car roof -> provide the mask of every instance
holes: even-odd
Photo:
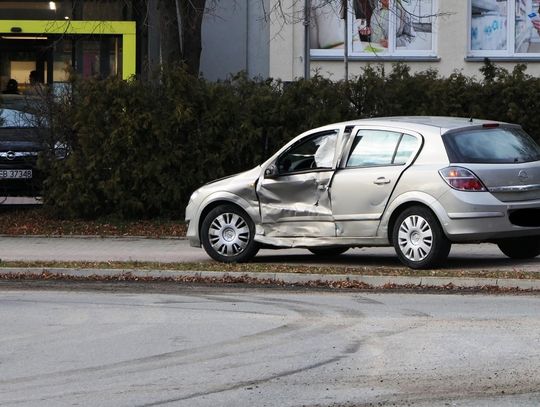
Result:
[[[340,123],[338,125],[352,126],[369,124],[381,126],[400,127],[421,132],[427,129],[437,129],[437,133],[442,134],[448,131],[466,128],[482,126],[483,124],[494,123],[509,125],[511,124],[497,121],[458,117],[434,116],[396,116],[392,117],[384,117],[354,120]]]

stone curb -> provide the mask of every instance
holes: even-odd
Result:
[[[320,274],[276,273],[254,272],[231,272],[197,271],[153,270],[121,269],[87,269],[53,268],[37,267],[39,268],[0,268],[0,274],[8,277],[12,274],[14,278],[21,275],[40,277],[44,273],[55,276],[87,278],[98,276],[103,277],[120,277],[124,276],[159,279],[178,278],[210,278],[217,279],[231,277],[245,277],[256,280],[268,280],[288,284],[305,284],[311,282],[349,282],[364,283],[374,288],[383,288],[390,285],[401,286],[414,286],[437,287],[453,286],[457,288],[495,287],[507,289],[534,290],[540,290],[540,279],[507,279],[485,278],[438,277],[386,276],[355,275],[347,274],[334,275]]]

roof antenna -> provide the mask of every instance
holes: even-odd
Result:
[[[473,119],[472,116],[469,120],[470,123],[473,123]]]

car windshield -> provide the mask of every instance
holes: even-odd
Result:
[[[536,161],[540,161],[540,148],[532,138],[521,129],[513,128],[496,127],[462,131],[443,135],[444,143],[451,163],[519,163]]]
[[[21,128],[36,127],[36,117],[32,114],[12,109],[0,109],[0,127],[7,128]]]

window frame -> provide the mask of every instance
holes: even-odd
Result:
[[[497,59],[498,58],[521,60],[532,59],[540,59],[540,52],[533,53],[521,52],[516,52],[516,0],[507,0],[507,20],[506,29],[507,45],[505,50],[476,50],[472,49],[472,6],[473,0],[468,0],[467,9],[467,58],[483,58],[488,57]]]
[[[352,0],[348,0],[347,25],[348,30],[347,35],[347,47],[349,59],[372,59],[374,58],[378,60],[391,59],[398,57],[402,60],[424,58],[438,58],[438,37],[439,25],[438,20],[435,16],[439,9],[439,0],[431,0],[432,4],[431,13],[432,16],[431,49],[427,50],[409,50],[397,49],[396,44],[396,38],[397,16],[396,12],[391,12],[388,24],[388,49],[379,53],[375,52],[353,51],[353,40],[355,35],[357,35]],[[324,58],[344,58],[344,48],[332,49],[310,48],[310,57],[314,59]],[[397,0],[390,0],[390,9],[395,10]]]
[[[361,127],[355,127],[349,141],[347,146],[343,151],[340,166],[340,170],[347,170],[368,168],[409,166],[416,158],[423,146],[424,142],[423,138],[421,135],[414,132],[398,128],[384,127],[363,126]],[[416,148],[409,156],[405,163],[389,164],[369,165],[347,166],[353,151],[354,142],[357,136],[360,131],[367,131],[391,132],[399,134],[399,138],[392,155],[392,161],[394,161],[404,136],[409,136],[415,138],[417,142]]]
[[[45,35],[78,36],[93,35],[97,36],[106,35],[121,36],[121,42],[122,54],[120,63],[122,67],[122,79],[127,80],[136,74],[136,25],[135,21],[105,21],[55,20],[0,20],[0,34],[13,35],[12,27],[19,27],[25,36],[30,34]]]

